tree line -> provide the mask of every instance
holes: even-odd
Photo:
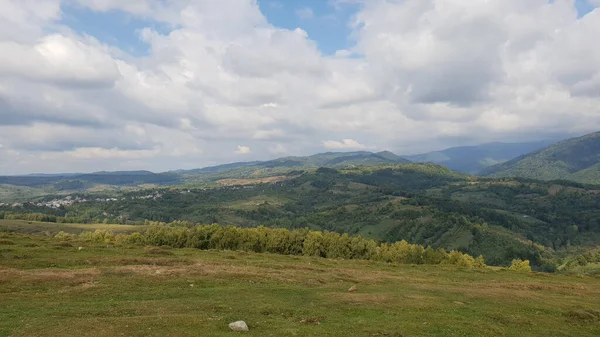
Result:
[[[351,235],[325,231],[313,231],[305,228],[292,230],[262,227],[251,228],[225,227],[216,224],[187,227],[180,223],[174,224],[153,224],[145,231],[128,234],[116,234],[105,230],[97,230],[93,232],[85,232],[77,236],[61,232],[55,236],[66,241],[76,238],[96,242],[111,242],[157,246],[168,246],[174,248],[194,248],[204,250],[224,250],[309,256],[336,259],[371,260],[402,264],[448,264],[466,268],[486,268],[483,256],[476,258],[455,250],[448,252],[443,249],[436,249],[402,241],[391,243],[382,243],[357,235]]]

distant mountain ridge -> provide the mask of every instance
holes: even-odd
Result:
[[[522,143],[499,143],[501,142],[490,143],[474,146],[453,147],[440,151],[435,151],[422,154],[402,156],[414,162],[429,162],[439,164],[447,167],[452,170],[469,174],[478,174],[487,167],[507,161],[517,157],[545,147],[553,143],[553,141],[547,140],[543,141]]]
[[[496,177],[519,177],[543,180],[570,180],[583,183],[600,184],[600,131],[579,137],[567,139],[528,154],[523,155],[501,164],[495,165],[483,170],[481,174],[485,176]]]
[[[88,188],[93,185],[135,186],[143,184],[156,184],[160,185],[179,184],[184,182],[184,176],[194,176],[202,178],[195,181],[208,181],[219,178],[219,174],[228,174],[232,177],[242,177],[251,175],[258,171],[270,170],[274,172],[278,170],[282,172],[297,169],[308,169],[322,167],[345,167],[355,165],[370,165],[400,163],[409,163],[411,162],[388,151],[376,153],[364,151],[357,152],[331,152],[302,157],[287,157],[266,161],[259,161],[232,163],[190,170],[182,170],[160,173],[155,173],[144,170],[132,171],[98,172],[82,174],[67,173],[63,174],[36,174],[20,176],[0,176],[0,184],[31,187],[37,188],[46,187],[58,190],[78,190]]]
[[[229,170],[242,169],[258,169],[262,168],[273,169],[277,168],[286,169],[306,169],[324,167],[334,168],[355,165],[370,165],[400,163],[410,163],[410,161],[391,152],[385,151],[375,153],[366,151],[357,151],[355,152],[329,152],[306,156],[294,156],[284,157],[266,161],[241,162],[214,166],[190,170],[183,170],[175,171],[179,174],[201,174],[225,172]]]

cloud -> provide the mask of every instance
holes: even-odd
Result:
[[[361,149],[367,149],[371,148],[366,146],[362,144],[361,144],[355,140],[351,139],[343,139],[341,142],[337,141],[324,141],[323,144],[324,148],[329,149],[344,150],[348,149],[352,149],[356,150]]]
[[[314,13],[311,7],[305,7],[304,8],[298,9],[296,10],[296,14],[300,19],[305,20],[309,20],[314,18]]]
[[[274,155],[282,155],[287,154],[289,153],[287,148],[282,144],[277,144],[269,148],[269,152]],[[1,143],[0,145],[0,150],[1,148]]]
[[[247,155],[251,153],[251,151],[250,147],[246,146],[242,146],[238,145],[237,150],[236,149],[235,154],[242,155]]]
[[[284,29],[270,24],[255,0],[131,0],[0,0],[0,140],[2,157],[12,165],[0,165],[0,174],[36,171],[88,171],[135,168],[159,170],[199,167],[233,160],[248,147],[248,158],[259,159],[284,154],[307,154],[329,149],[371,149],[353,140],[366,140],[377,148],[389,148],[400,154],[437,149],[452,145],[508,140],[515,141],[583,133],[600,129],[600,46],[593,43],[600,28],[600,8],[580,18],[572,0],[540,0],[438,1],[430,0],[376,1],[336,0],[334,5],[358,11],[352,16],[350,46],[332,56],[323,55],[315,41],[320,38],[301,29]],[[137,26],[134,32],[148,48],[148,55],[132,55],[103,39],[84,33],[87,27],[70,27],[64,9],[82,6],[118,29],[132,29],[116,20],[114,13],[125,13]],[[126,46],[129,38],[122,37],[119,46]],[[344,139],[322,143],[321,139]],[[238,144],[247,144],[233,152]]]
[[[72,151],[67,152],[66,154],[74,158],[81,159],[111,159],[115,158],[124,159],[134,159],[147,158],[151,157],[157,153],[155,151],[147,150],[139,150],[133,151],[121,150],[116,148],[110,149],[101,148],[97,147],[91,147],[89,148],[78,148]]]

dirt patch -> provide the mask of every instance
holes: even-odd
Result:
[[[565,313],[565,315],[568,320],[578,322],[600,322],[600,313],[599,311],[587,310],[572,310]]]
[[[22,282],[35,282],[63,280],[88,280],[93,277],[100,275],[100,271],[94,268],[73,270],[51,269],[27,270],[22,270],[11,268],[0,268],[0,281],[6,280]]]
[[[170,251],[164,248],[154,247],[148,247],[144,250],[147,254],[156,255],[172,255],[174,254]]]

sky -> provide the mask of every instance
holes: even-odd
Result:
[[[600,42],[600,0],[156,0],[0,0],[0,174],[84,172],[145,169],[157,172],[329,151],[390,150],[399,154],[413,154],[455,146],[497,142],[514,142],[562,138],[600,130]]]

